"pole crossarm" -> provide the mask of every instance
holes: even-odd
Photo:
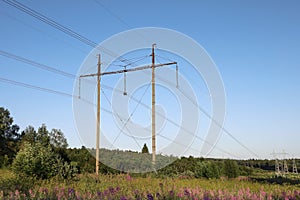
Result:
[[[101,76],[113,74],[118,74],[122,73],[131,72],[142,70],[148,69],[152,68],[152,65],[147,65],[143,66],[129,69],[118,70],[116,71],[104,72],[100,73],[100,75]],[[167,63],[159,64],[154,65],[154,68],[162,67],[164,66],[177,64],[177,62],[171,62]],[[98,76],[99,74],[97,73],[93,74],[81,75],[80,78],[85,77]]]

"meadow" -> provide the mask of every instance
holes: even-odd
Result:
[[[95,158],[91,155],[91,150],[83,146],[79,148],[69,148],[63,133],[58,129],[47,130],[46,124],[35,130],[33,126],[28,126],[22,133],[18,132],[19,126],[12,124],[13,120],[8,110],[0,107],[0,200],[25,200],[30,199],[39,200],[58,199],[62,200],[97,199],[105,199],[109,200],[120,199],[130,199],[134,200],[143,199],[151,200],[156,199],[236,199],[283,199],[300,199],[300,177],[296,172],[276,178],[274,171],[276,162],[272,160],[256,160],[252,159],[246,160],[220,159],[196,157],[191,156],[178,158],[163,155],[157,156],[158,160],[156,164],[159,168],[153,172],[135,174],[139,168],[149,172],[149,159],[140,159],[152,156],[145,147],[139,152],[101,149],[100,154],[112,159],[108,167],[100,162],[99,175],[95,175]],[[160,169],[160,161],[172,161],[172,163]],[[295,159],[294,163],[300,165],[300,159]],[[125,172],[130,169],[131,175]],[[294,170],[290,168],[290,173]],[[134,166],[129,168],[125,166]]]
[[[14,200],[23,199],[111,199],[146,199],[150,200],[155,199],[243,199],[300,199],[300,189],[299,185],[261,183],[242,177],[232,179],[220,178],[222,179],[186,178],[169,178],[171,177],[160,178],[152,176],[142,177],[134,177],[128,174],[102,175],[97,176],[93,174],[80,174],[75,179],[66,181],[55,179],[39,180],[18,177],[9,170],[0,170],[0,199],[10,199]]]

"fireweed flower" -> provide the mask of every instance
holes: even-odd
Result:
[[[184,195],[186,196],[190,196],[190,193],[188,189],[184,189]]]
[[[147,200],[153,200],[154,199],[153,195],[149,193],[148,195],[147,193]]]
[[[157,198],[160,198],[161,196],[159,192],[157,192],[156,195]]]

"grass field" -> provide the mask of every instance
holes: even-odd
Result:
[[[228,180],[224,179],[188,179],[172,178],[134,177],[125,174],[117,175],[104,175],[96,176],[91,174],[79,175],[75,180],[69,181],[59,181],[55,179],[45,180],[21,179],[15,176],[8,170],[0,170],[0,199],[151,199],[241,199],[300,199],[300,189],[299,185],[276,184],[262,183],[255,182],[241,178]]]

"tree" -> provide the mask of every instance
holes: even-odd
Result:
[[[239,167],[236,161],[232,160],[228,160],[230,159],[224,161],[224,172],[225,176],[227,176],[229,178],[237,178],[235,177],[239,176]]]
[[[0,166],[4,164],[3,163],[5,159],[3,158],[8,158],[9,162],[10,162],[15,155],[18,150],[18,145],[15,144],[20,140],[20,136],[18,132],[19,130],[19,126],[15,124],[13,124],[13,119],[10,115],[10,111],[2,107],[0,107]]]
[[[42,124],[42,126],[38,128],[37,136],[36,141],[40,143],[41,144],[46,147],[47,146],[50,144],[50,139],[49,130],[48,132],[47,128],[45,124]]]
[[[148,155],[149,151],[148,148],[146,144],[147,143],[145,143],[142,149],[142,153],[147,153]]]
[[[37,133],[33,126],[29,126],[27,127],[26,127],[24,131],[22,131],[21,135],[22,139],[22,143],[27,142],[31,144],[34,144],[37,140]]]
[[[77,171],[76,163],[72,163],[70,165],[62,160],[60,156],[53,151],[50,145],[44,146],[40,143],[31,144],[27,142],[25,142],[23,147],[18,153],[12,164],[12,168],[15,173],[22,176],[34,177],[42,179],[47,179],[57,175],[62,178],[72,178]]]
[[[197,163],[197,167],[195,171],[195,177],[198,178],[202,177],[209,178],[219,178],[220,176],[220,171],[218,166],[217,165],[215,161],[200,161]]]
[[[25,143],[23,147],[18,153],[16,157],[13,162],[12,167],[13,171],[18,174],[27,176],[40,178],[44,179],[49,178],[55,175],[55,171],[54,167],[56,162],[57,162],[58,157],[54,154],[50,146],[46,147],[44,146],[40,143],[31,144],[29,143]]]
[[[67,140],[64,135],[63,132],[59,129],[52,129],[49,136],[50,136],[50,144],[54,146],[55,148],[59,148],[66,149],[68,146]]]

